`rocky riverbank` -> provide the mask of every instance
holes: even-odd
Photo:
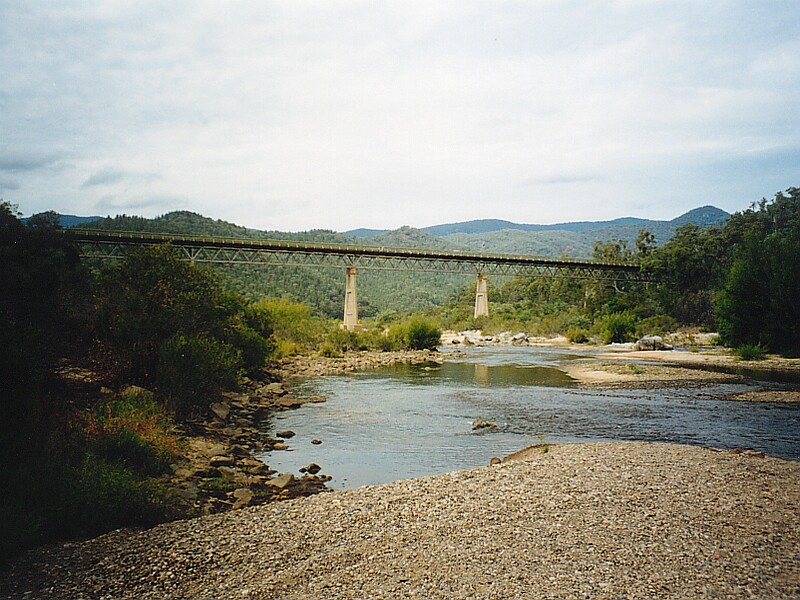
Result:
[[[265,434],[263,423],[273,412],[297,408],[307,403],[324,402],[324,398],[317,396],[299,397],[289,394],[282,381],[294,377],[304,378],[346,373],[385,366],[400,362],[419,364],[441,363],[443,359],[439,353],[426,351],[403,351],[399,352],[352,352],[336,358],[307,355],[288,357],[269,369],[270,381],[246,380],[241,392],[227,392],[210,406],[207,414],[184,425],[185,455],[174,465],[173,473],[162,478],[161,484],[172,490],[183,510],[189,514],[209,514],[318,493],[325,490],[328,477],[311,466],[305,473],[277,473],[256,456],[265,451],[287,449],[285,438],[291,437],[291,431],[274,437]]]
[[[36,550],[18,560],[0,575],[0,598],[191,598],[195,599],[268,598],[796,598],[800,593],[800,463],[749,453],[650,443],[604,443],[538,447],[489,467],[298,499],[165,524],[146,531],[118,531],[92,540]]]

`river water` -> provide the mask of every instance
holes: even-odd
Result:
[[[312,462],[320,465],[323,473],[334,477],[328,486],[339,489],[476,467],[532,444],[590,441],[631,440],[683,443],[728,448],[752,448],[774,456],[800,460],[800,406],[794,404],[736,402],[721,399],[727,394],[772,387],[781,389],[784,384],[759,382],[638,390],[580,390],[569,376],[558,368],[562,361],[581,357],[555,348],[496,347],[468,348],[441,365],[423,366],[401,365],[342,376],[331,376],[302,382],[292,387],[294,396],[322,395],[327,401],[276,414],[267,425],[271,434],[288,428],[297,434],[287,442],[291,450],[266,453],[263,457],[270,467],[282,472],[295,472]],[[472,424],[478,418],[497,424],[495,428],[473,431]],[[322,440],[320,445],[311,444],[312,439]]]

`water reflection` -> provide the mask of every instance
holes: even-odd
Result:
[[[573,387],[577,382],[559,368],[548,366],[523,365],[511,363],[490,365],[483,362],[457,361],[448,361],[441,365],[421,367],[417,365],[399,364],[359,374],[365,378],[389,378],[399,381],[405,381],[413,385],[440,385],[449,383],[472,384],[483,387],[535,386],[556,387]]]
[[[616,390],[594,391],[575,388],[575,382],[556,367],[558,352],[534,349],[497,348],[469,353],[444,364],[423,366],[402,365],[340,377],[329,377],[299,383],[293,393],[300,395],[323,395],[329,401],[276,414],[270,430],[291,429],[298,434],[290,440],[291,452],[273,452],[264,458],[275,469],[294,472],[313,461],[321,465],[324,473],[334,476],[332,487],[351,487],[484,465],[493,456],[502,456],[534,443],[615,440],[644,440],[758,449],[779,457],[800,459],[800,405],[722,401],[729,394],[756,389],[756,384],[714,385],[700,389]],[[472,421],[479,417],[498,425],[490,431],[472,431]],[[319,446],[309,443],[316,437],[324,442]]]

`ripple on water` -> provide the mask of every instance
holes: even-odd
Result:
[[[272,430],[291,429],[297,433],[290,441],[291,451],[266,453],[265,459],[273,469],[298,473],[298,469],[314,461],[323,467],[323,472],[334,477],[331,487],[353,487],[474,467],[532,444],[611,440],[658,441],[756,449],[785,458],[800,459],[800,405],[733,402],[720,400],[724,395],[756,388],[747,384],[712,385],[701,389],[618,390],[592,391],[575,389],[575,382],[555,366],[559,354],[549,349],[495,347],[465,354],[438,367],[401,365],[345,376],[328,377],[299,383],[293,393],[300,395],[324,395],[326,403],[305,405],[299,409],[276,414]],[[473,432],[471,423],[479,417],[497,424],[495,429]],[[324,441],[320,446],[309,443],[315,437]]]

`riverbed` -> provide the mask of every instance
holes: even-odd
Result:
[[[275,470],[298,473],[299,469],[315,462],[332,479],[328,486],[338,490],[476,467],[532,444],[607,441],[656,441],[726,448],[751,449],[782,458],[800,460],[800,406],[792,403],[731,401],[735,395],[787,389],[787,384],[747,380],[682,383],[643,389],[588,389],[568,375],[571,366],[592,355],[591,350],[495,346],[447,350],[444,364],[421,365],[399,364],[384,368],[294,382],[290,392],[296,396],[323,396],[327,401],[275,414],[268,426],[270,433],[291,429],[296,434],[286,442],[290,450],[272,451],[262,457]],[[479,420],[495,425],[476,430],[472,427]]]

